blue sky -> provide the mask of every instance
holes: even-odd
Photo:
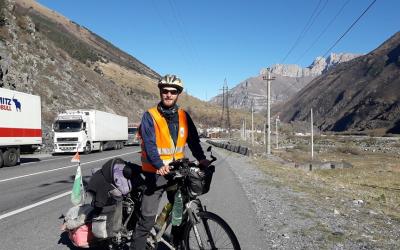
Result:
[[[230,88],[249,77],[257,76],[261,69],[277,63],[296,64],[306,67],[318,56],[324,55],[337,40],[373,1],[373,0],[258,0],[232,0],[228,1],[216,0],[147,0],[138,1],[72,0],[65,1],[39,0],[39,2],[96,33],[149,66],[160,74],[175,73],[181,77],[189,94],[205,100],[219,94],[225,78]],[[400,30],[400,21],[399,16],[400,0],[377,0],[374,4],[341,41],[333,48],[332,52],[368,53]]]

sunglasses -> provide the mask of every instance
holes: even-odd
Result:
[[[172,90],[166,89],[162,89],[161,92],[162,94],[166,94],[171,93],[171,95],[177,95],[178,94],[178,90]]]

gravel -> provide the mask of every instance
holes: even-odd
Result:
[[[225,158],[240,182],[255,212],[260,229],[264,233],[266,249],[400,249],[400,221],[392,219],[381,212],[373,211],[365,207],[363,201],[358,200],[354,201],[344,198],[340,199],[340,188],[337,197],[321,197],[317,199],[305,193],[292,191],[288,186],[277,185],[277,177],[267,175],[252,162],[251,158],[223,150],[216,147],[214,150]]]

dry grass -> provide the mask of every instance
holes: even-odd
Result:
[[[96,62],[94,66],[98,66],[107,78],[115,82],[120,85],[141,89],[146,92],[158,97],[158,90],[156,84],[156,80],[148,77],[142,74],[140,74],[130,69],[128,69],[120,65],[110,61],[110,62],[106,63]]]
[[[308,193],[317,199],[323,200],[327,197],[339,200],[345,199],[350,200],[363,200],[368,208],[388,215],[395,219],[400,220],[400,157],[395,155],[380,153],[367,153],[353,154],[337,152],[333,153],[323,153],[318,155],[319,159],[325,161],[345,161],[352,164],[353,168],[329,170],[319,170],[309,171],[281,166],[280,164],[265,160],[258,160],[258,164],[267,174],[278,177],[282,185],[286,185],[295,190]],[[281,157],[294,162],[305,163],[309,158],[309,153],[297,149],[286,152],[273,152]]]

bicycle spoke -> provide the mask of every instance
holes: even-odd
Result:
[[[196,224],[196,228],[198,232],[199,239],[196,238],[195,230],[193,226],[189,233],[189,248],[192,249],[223,249],[235,249],[232,242],[224,228],[217,222],[211,219],[206,218],[202,218],[200,223]],[[197,243],[200,241],[201,245]]]

